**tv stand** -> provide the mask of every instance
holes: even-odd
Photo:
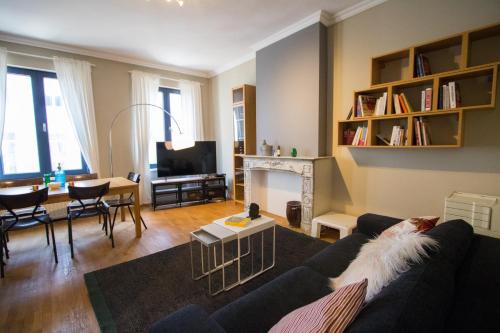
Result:
[[[158,179],[151,181],[151,190],[152,206],[155,211],[158,206],[170,206],[174,205],[178,207],[188,203],[206,203],[218,199],[226,200],[226,195],[227,187],[225,174],[220,175],[196,175]]]

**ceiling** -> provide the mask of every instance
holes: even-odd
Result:
[[[368,6],[365,4],[382,1],[355,0],[185,0],[182,8],[174,1],[169,3],[164,0],[20,0],[0,0],[0,33],[33,39],[44,42],[55,43],[159,65],[168,65],[194,70],[203,75],[219,72],[230,64],[249,57],[255,50],[253,46],[272,35],[323,9],[332,14]]]

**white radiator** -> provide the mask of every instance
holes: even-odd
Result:
[[[444,221],[456,219],[461,219],[472,225],[476,233],[490,236],[500,238],[500,197],[490,196],[477,194],[458,192],[454,192],[445,198]]]

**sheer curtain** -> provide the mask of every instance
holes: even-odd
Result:
[[[7,50],[4,48],[0,48],[0,153],[1,155],[1,150],[3,138],[4,126],[5,121],[6,103],[6,87],[7,65]]]
[[[54,57],[54,66],[61,90],[62,97],[72,123],[73,129],[76,134],[83,157],[91,172],[99,172],[99,157],[94,105],[91,76],[91,64],[85,61],[81,61],[67,58]]]
[[[181,95],[181,108],[177,110],[172,109],[172,115],[178,123],[183,133],[197,141],[204,140],[204,130],[201,99],[201,86],[199,82],[183,80],[179,81],[179,87]],[[173,142],[180,137],[176,128],[172,125],[172,140]]]
[[[134,170],[141,174],[140,191],[141,203],[147,203],[151,202],[150,186],[151,176],[149,162],[149,149],[153,149],[149,146],[150,124],[150,107],[144,106],[136,106],[132,113],[132,149]],[[155,105],[159,88],[159,76],[138,71],[131,71],[131,104],[151,104]]]

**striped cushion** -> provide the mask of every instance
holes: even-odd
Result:
[[[336,333],[343,332],[354,319],[362,307],[366,293],[368,281],[365,278],[363,281],[342,287],[312,303],[297,309],[282,318],[276,325],[272,327],[269,333],[301,333],[305,332],[314,333],[325,332]]]

